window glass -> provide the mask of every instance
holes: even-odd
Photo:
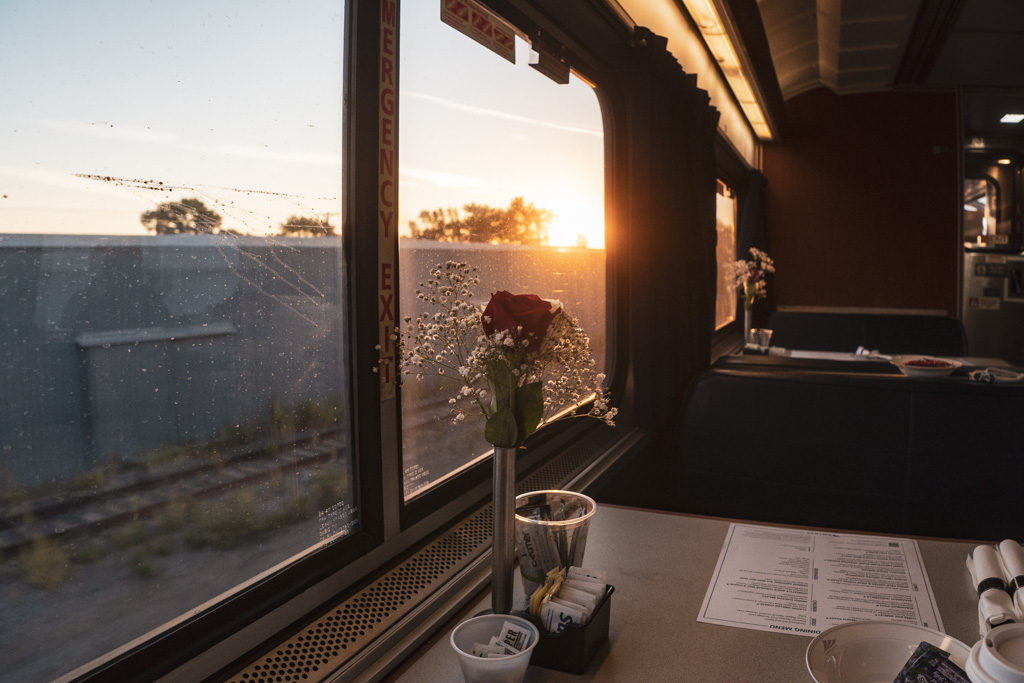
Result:
[[[603,368],[605,357],[605,294],[603,125],[594,89],[571,75],[568,85],[559,85],[529,66],[531,46],[519,37],[515,37],[515,65],[439,20],[439,3],[407,2],[402,4],[400,119],[400,256],[401,316],[417,316],[424,308],[414,295],[418,286],[429,278],[429,268],[453,259],[479,268],[480,283],[474,290],[475,302],[482,307],[496,290],[559,299],[590,336],[595,358]],[[475,415],[453,426],[448,403],[459,385],[444,378],[426,376],[421,382],[407,377],[402,392],[402,430],[405,497],[412,497],[486,455],[491,447],[483,438],[483,419]]]
[[[0,629],[1,681],[51,680],[161,626],[358,525],[355,470],[349,438],[340,203],[343,3],[332,0],[299,3],[201,2],[149,3],[102,1],[0,4],[0,149],[0,327],[4,334],[0,350],[0,554],[0,622],[18,627]]]
[[[1014,213],[1020,180],[1020,167],[1013,153],[1002,154],[997,152],[973,152],[965,156],[965,178],[963,188],[963,216],[965,241],[976,246],[1007,247],[1014,243],[1014,233],[1019,231]]]
[[[737,302],[734,288],[731,287],[730,264],[736,260],[736,224],[737,204],[735,196],[731,188],[719,179],[717,183],[716,202],[716,215],[717,245],[716,249],[717,263],[716,316],[715,324],[716,330],[720,329],[736,319]]]
[[[964,201],[963,205],[964,227],[964,235],[968,242],[976,241],[980,243],[991,233],[995,233],[995,217],[998,213],[998,195],[996,182],[991,178],[966,178],[964,182]]]

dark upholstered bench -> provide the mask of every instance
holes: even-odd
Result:
[[[714,369],[698,374],[689,387],[688,403],[678,423],[673,464],[674,510],[766,521],[884,532],[994,540],[1024,537],[1024,386],[979,384],[958,378],[920,380],[885,375]]]
[[[960,320],[943,316],[921,315],[904,315],[775,311],[770,314],[767,327],[773,330],[772,345],[792,349],[851,352],[861,346],[888,354],[913,353],[947,356],[968,356],[966,333]]]

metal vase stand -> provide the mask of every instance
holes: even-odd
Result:
[[[493,491],[492,512],[493,524],[492,547],[492,609],[494,613],[508,614],[512,613],[515,546],[514,533],[515,503],[515,448],[495,447],[493,461]]]

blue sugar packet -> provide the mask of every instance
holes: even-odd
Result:
[[[918,646],[898,675],[894,678],[894,683],[970,683],[966,673],[958,666],[948,659],[949,654],[935,646],[923,641]]]

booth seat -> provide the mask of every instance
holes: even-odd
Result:
[[[1024,539],[1024,432],[1019,428],[1024,414],[1024,386],[980,384],[957,378],[920,380],[884,375],[713,369],[698,374],[690,385],[685,409],[677,425],[672,475],[673,509],[701,514],[857,530],[989,540]]]
[[[968,356],[966,333],[960,320],[944,316],[887,314],[835,313],[776,311],[770,314],[767,327],[773,330],[772,345],[790,349],[825,351],[853,352],[860,346],[888,354],[914,353],[944,356]]]

